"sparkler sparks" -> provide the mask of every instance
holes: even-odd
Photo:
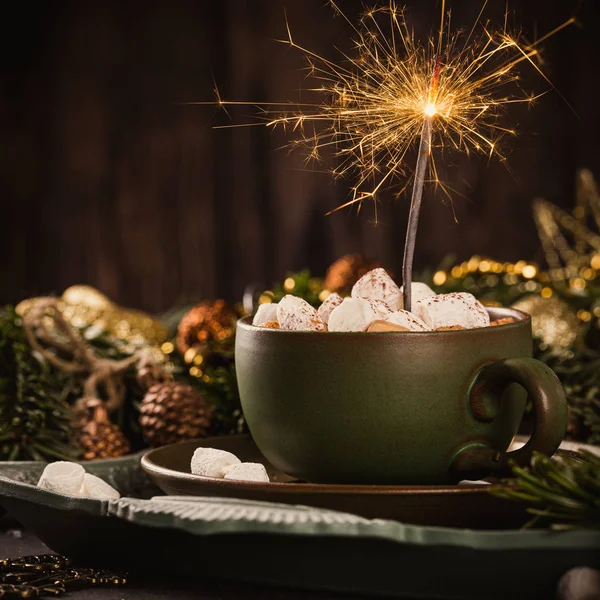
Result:
[[[484,18],[487,0],[469,33],[451,30],[444,0],[442,4],[439,31],[424,44],[417,40],[407,24],[404,11],[392,0],[387,6],[367,10],[355,26],[342,12],[335,0],[330,0],[331,7],[351,26],[354,34],[354,55],[342,53],[341,62],[334,62],[296,43],[287,23],[288,37],[283,42],[303,53],[309,62],[310,75],[317,85],[309,91],[319,94],[319,101],[313,104],[229,102],[219,100],[219,105],[238,104],[257,104],[264,107],[264,125],[290,129],[299,136],[290,145],[306,147],[308,160],[321,160],[324,151],[332,150],[337,157],[336,176],[355,176],[351,199],[334,210],[356,205],[360,208],[364,200],[372,199],[377,210],[377,194],[397,181],[403,182],[400,193],[413,185],[403,269],[405,308],[410,311],[410,284],[416,232],[424,183],[428,178],[451,198],[451,191],[441,181],[435,159],[445,148],[466,153],[477,152],[503,158],[498,145],[503,136],[517,134],[501,120],[506,106],[516,103],[531,103],[538,97],[525,94],[518,85],[518,66],[525,62],[551,85],[536,61],[540,44],[575,21],[570,19],[533,43],[527,44],[507,32],[508,12],[502,29],[495,31]],[[409,151],[419,145],[415,173],[407,162]],[[507,92],[507,84],[515,84],[512,93]]]
[[[531,103],[537,98],[517,91],[511,95],[502,94],[507,84],[519,81],[517,66],[525,61],[547,80],[534,60],[538,53],[539,44],[574,21],[570,19],[533,44],[522,44],[504,28],[495,32],[483,19],[487,0],[469,34],[450,31],[443,2],[439,34],[421,45],[408,27],[404,11],[394,3],[367,11],[355,27],[334,1],[330,1],[332,7],[353,28],[355,51],[353,56],[342,53],[342,61],[337,63],[320,56],[295,42],[288,24],[288,38],[281,41],[304,53],[309,63],[311,76],[319,84],[310,91],[320,93],[322,100],[315,104],[286,105],[283,109],[270,105],[265,111],[267,126],[291,128],[300,135],[291,145],[307,147],[309,159],[320,160],[323,150],[333,148],[339,163],[333,171],[336,176],[356,175],[351,199],[335,210],[372,199],[395,180],[404,181],[403,191],[410,183],[410,165],[406,164],[407,152],[420,141],[424,119],[431,119],[431,151],[450,148],[468,153],[474,151],[502,157],[498,149],[499,138],[516,133],[500,121],[505,106],[512,103]],[[445,192],[450,193],[440,180],[434,158],[435,152],[431,152],[430,176]]]
[[[308,160],[320,160],[324,150],[333,149],[339,161],[333,172],[336,176],[355,175],[352,198],[335,210],[373,199],[394,181],[405,182],[400,193],[410,185],[410,165],[406,164],[407,152],[419,143],[425,118],[431,118],[432,151],[449,148],[467,153],[474,151],[502,157],[497,144],[504,135],[516,135],[515,131],[502,123],[501,117],[507,105],[514,103],[531,103],[538,97],[525,94],[517,87],[512,94],[506,94],[506,85],[519,81],[518,66],[525,61],[549,83],[535,60],[540,44],[575,21],[570,19],[532,44],[523,43],[507,32],[506,21],[502,29],[495,31],[485,19],[486,0],[470,32],[451,31],[444,0],[442,4],[439,32],[422,44],[417,40],[407,24],[405,13],[393,0],[386,6],[367,10],[355,26],[345,15],[334,0],[330,0],[331,7],[353,28],[355,49],[352,56],[341,52],[341,62],[334,62],[296,43],[286,18],[288,38],[281,41],[303,53],[309,63],[310,75],[317,85],[308,91],[319,93],[319,102],[309,104],[223,101],[217,93],[217,104],[224,108],[230,104],[264,106],[262,125],[290,129],[299,136],[289,145],[305,147]],[[449,195],[449,191],[441,182],[433,155],[430,162],[430,179]]]

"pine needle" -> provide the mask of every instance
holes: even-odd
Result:
[[[528,504],[527,512],[534,517],[525,527],[542,524],[555,530],[586,529],[600,529],[600,457],[582,449],[581,452],[567,455],[558,455],[555,459],[536,453],[533,458],[531,466],[527,468],[513,466],[514,479],[508,479],[501,484],[490,487],[490,492],[499,497]]]

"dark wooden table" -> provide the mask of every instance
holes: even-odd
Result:
[[[64,597],[74,600],[162,600],[170,599],[187,600],[317,600],[356,600],[366,598],[364,596],[308,591],[304,591],[205,579],[201,580],[185,581],[135,575],[128,578],[128,584],[120,588],[94,588],[70,592]],[[5,518],[0,520],[0,558],[15,558],[20,556],[52,553],[35,535],[23,530],[15,521]],[[235,564],[231,568],[235,571]]]

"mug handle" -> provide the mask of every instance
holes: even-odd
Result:
[[[470,390],[470,410],[476,420],[489,423],[495,419],[499,411],[502,394],[509,384],[516,383],[525,388],[532,403],[534,414],[534,429],[528,442],[520,449],[510,452],[500,452],[482,444],[475,443],[461,449],[453,463],[453,467],[459,474],[480,476],[490,472],[509,471],[509,460],[523,466],[529,465],[534,452],[551,455],[557,450],[565,435],[568,417],[568,407],[564,390],[556,374],[546,365],[540,361],[532,358],[511,358],[494,362],[483,367],[477,374]]]

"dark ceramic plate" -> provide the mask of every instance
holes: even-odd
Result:
[[[44,465],[40,463],[0,463],[0,504],[55,551],[92,565],[122,568],[148,579],[152,575],[199,578],[212,577],[350,593],[384,594],[391,597],[482,600],[486,598],[541,600],[555,597],[557,581],[569,569],[581,565],[600,566],[600,532],[582,531],[556,533],[545,531],[480,531],[418,526],[380,519],[370,520],[358,516],[315,508],[232,499],[164,496],[142,499],[157,492],[139,465],[139,456],[85,464],[87,470],[109,481],[125,495],[136,496],[107,501],[69,497],[35,487]]]
[[[260,452],[250,436],[228,436],[196,440],[154,449],[143,456],[142,467],[160,488],[168,495],[208,496],[233,498],[310,506],[352,513],[368,518],[392,519],[411,524],[482,529],[496,529],[517,528],[524,524],[527,518],[523,510],[517,504],[496,498],[488,493],[487,485],[473,484],[446,486],[389,486],[308,484],[294,480],[274,468]],[[223,449],[233,453],[245,462],[259,462],[265,465],[272,483],[259,483],[228,480],[198,476],[190,473],[190,461],[194,451],[199,446]]]

